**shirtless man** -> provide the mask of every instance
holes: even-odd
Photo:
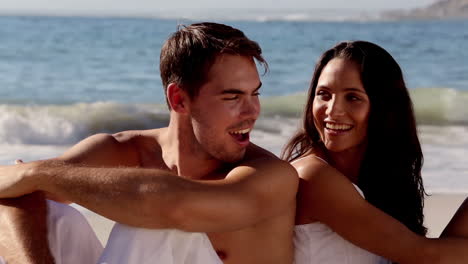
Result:
[[[115,221],[130,226],[157,229],[176,229],[192,232],[205,232],[219,257],[226,264],[273,263],[284,264],[293,262],[293,245],[292,241],[298,178],[294,168],[265,150],[249,142],[249,135],[259,114],[260,108],[258,96],[261,83],[254,59],[266,66],[258,44],[246,38],[242,32],[228,26],[212,23],[200,23],[181,28],[168,39],[162,48],[160,66],[161,76],[170,112],[170,124],[164,128],[140,131],[126,131],[112,135],[98,134],[83,140],[61,156],[54,159],[0,167],[0,198],[16,197],[36,191],[43,191],[63,200],[72,201]]]

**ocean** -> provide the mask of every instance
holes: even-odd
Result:
[[[26,161],[55,157],[84,137],[100,132],[110,133],[128,129],[140,129],[162,127],[168,124],[168,114],[159,74],[159,51],[165,39],[182,23],[189,24],[194,22],[188,19],[158,18],[45,17],[23,16],[0,16],[0,164],[10,164],[18,157]],[[261,92],[262,114],[252,135],[252,141],[278,154],[286,141],[298,128],[301,113],[314,65],[321,53],[341,40],[365,40],[375,42],[389,51],[401,65],[414,102],[425,159],[423,177],[427,192],[468,193],[468,59],[468,21],[409,21],[389,22],[367,21],[312,21],[300,16],[289,15],[284,19],[258,17],[254,19],[230,19],[227,23],[240,29],[260,44],[271,70],[262,77],[263,86]],[[226,22],[218,18],[216,22]]]

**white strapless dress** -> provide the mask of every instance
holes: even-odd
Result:
[[[363,249],[351,243],[340,236],[323,223],[315,222],[314,223],[295,226],[294,247],[295,245],[295,264],[380,264],[390,264],[391,262],[381,257]],[[362,191],[355,185],[358,192],[364,197]]]

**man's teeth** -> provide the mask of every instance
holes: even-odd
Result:
[[[326,123],[326,128],[336,130],[348,130],[353,126],[345,124],[340,124]]]
[[[245,134],[250,132],[251,130],[251,128],[249,128],[245,129],[236,131],[229,132],[232,134]]]

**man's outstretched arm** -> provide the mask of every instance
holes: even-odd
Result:
[[[10,166],[0,166],[0,197],[15,197],[38,190],[45,191],[62,200],[72,201],[113,220],[130,225],[152,228],[176,228],[189,231],[201,231],[232,230],[250,225],[279,214],[295,206],[295,201],[298,179],[295,169],[287,163],[271,156],[263,155],[263,159],[253,160],[234,169],[223,180],[209,181],[192,181],[163,170],[138,168],[138,158],[130,144],[120,141],[114,136],[101,134],[85,139],[59,158]]]
[[[113,220],[130,225],[151,228],[176,228],[189,231],[201,231],[208,232],[222,230],[232,230],[251,225],[273,216],[278,215],[294,206],[298,180],[295,170],[287,163],[273,157],[259,161],[252,161],[236,168],[227,175],[226,179],[211,181],[192,181],[163,170],[138,168],[109,168],[72,165],[56,160],[43,161],[0,168],[0,175],[8,175],[15,174],[16,182],[0,184],[0,197],[12,197],[37,190],[48,192],[64,199],[72,201]]]
[[[0,199],[0,256],[10,264],[48,264],[55,263],[48,246],[47,235],[47,208],[45,199],[43,194],[37,192],[25,196],[13,199]]]

